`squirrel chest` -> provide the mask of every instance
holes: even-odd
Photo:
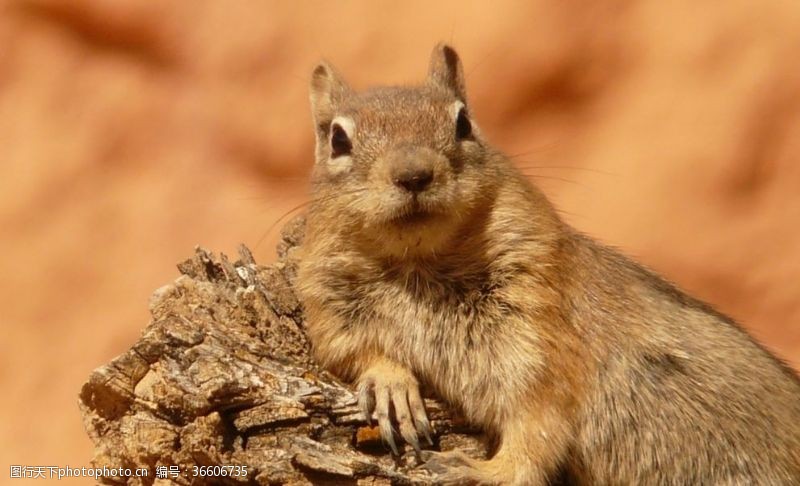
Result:
[[[512,331],[515,326],[532,327],[526,321],[531,319],[512,300],[505,297],[503,285],[494,284],[488,273],[419,263],[394,264],[386,264],[377,268],[372,264],[369,271],[357,265],[330,270],[319,280],[326,283],[329,293],[325,298],[326,305],[342,318],[340,332],[348,334],[366,348],[373,347],[390,358],[409,367],[422,382],[430,386],[446,399],[463,407],[468,418],[481,423],[482,410],[491,409],[496,398],[520,388],[517,384],[509,386],[496,378],[500,376],[514,376],[513,368],[520,366],[518,355],[510,359],[508,350],[515,346],[526,346],[529,365],[538,366],[536,332],[521,333]],[[473,398],[468,403],[481,403],[480,407],[469,407],[462,399],[465,394]]]

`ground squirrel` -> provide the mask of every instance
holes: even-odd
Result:
[[[419,450],[419,439],[431,433],[418,386],[426,385],[491,437],[495,445],[490,459],[478,462],[458,453],[434,453],[424,466],[439,472],[444,483],[545,485],[558,470],[578,484],[800,484],[800,381],[795,373],[755,342],[735,322],[613,250],[599,244],[563,223],[545,196],[485,141],[469,112],[461,63],[454,49],[442,44],[434,48],[426,82],[418,86],[377,88],[355,93],[328,63],[313,70],[310,94],[317,141],[312,196],[297,282],[316,359],[340,377],[357,383],[360,402],[368,414],[375,412],[384,439],[396,451],[393,423],[405,441]]]

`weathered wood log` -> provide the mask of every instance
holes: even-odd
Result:
[[[194,257],[178,265],[181,277],[154,292],[150,302],[151,322],[130,350],[93,372],[81,390],[79,402],[86,429],[95,446],[94,468],[148,468],[147,478],[108,474],[99,479],[104,484],[150,485],[157,484],[430,484],[436,481],[418,467],[419,459],[407,445],[400,457],[393,457],[382,443],[377,429],[364,422],[350,388],[316,365],[310,355],[301,306],[292,288],[296,272],[297,245],[301,244],[304,220],[297,217],[284,228],[277,263],[266,267],[256,264],[249,250],[242,245],[235,263],[197,247]],[[477,458],[486,453],[483,441],[432,399],[425,402],[436,433],[434,450],[458,448]]]

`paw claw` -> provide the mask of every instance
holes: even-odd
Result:
[[[417,456],[420,454],[421,450],[420,444],[418,440],[412,440],[406,439],[407,443],[412,446]]]
[[[416,429],[420,432],[427,442],[427,446],[432,446],[434,443],[431,436],[431,428],[430,424],[427,419],[423,420],[418,420],[414,423],[416,423]]]
[[[392,426],[392,416],[396,419],[399,432],[404,441],[412,447],[418,456],[421,452],[420,436],[424,437],[428,444],[432,446],[431,429],[416,380],[410,372],[395,365],[390,366],[380,365],[370,369],[362,376],[358,386],[358,405],[370,426],[373,422],[372,414],[376,416],[382,439],[390,448],[395,455],[400,455],[395,439],[395,431]]]
[[[375,402],[372,393],[370,383],[365,382],[359,385],[358,394],[358,405],[368,425],[373,425],[374,422],[372,417],[372,413],[375,408]]]
[[[387,444],[390,448],[393,454],[393,455],[398,456],[400,455],[399,451],[393,436],[390,432],[389,434],[385,435],[382,434],[383,439]]]

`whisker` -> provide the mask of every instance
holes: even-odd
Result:
[[[525,169],[532,169],[555,170],[571,170],[588,172],[600,174],[615,177],[619,177],[619,174],[614,173],[592,168],[573,166],[551,166],[529,165],[519,165],[515,164],[514,166],[518,169],[522,170]],[[520,161],[523,162],[531,162],[529,161]]]
[[[240,201],[259,201],[264,202],[268,201],[271,197],[264,195],[260,195],[256,196],[246,196],[236,197],[235,200]]]
[[[259,179],[265,181],[270,181],[274,180],[279,181],[284,181],[288,180],[295,181],[308,181],[310,177],[306,176],[287,176],[273,175],[275,176],[269,175],[271,176],[259,176]]]
[[[254,246],[254,250],[258,249],[260,245],[264,240],[275,228],[279,224],[292,214],[314,203],[325,202],[338,198],[356,194],[367,191],[367,188],[361,188],[334,194],[330,194],[323,197],[315,197],[295,206],[287,211],[269,226],[267,230],[263,233]]]
[[[557,207],[556,206],[555,211],[559,214],[568,216],[579,219],[586,219],[585,216],[575,213],[561,209]]]
[[[254,250],[257,250],[265,238],[271,233],[274,228],[288,216],[293,213],[307,206],[313,202],[312,200],[308,200],[292,208],[286,212],[270,225],[267,230],[263,233],[256,243]]]
[[[571,184],[582,187],[588,189],[589,187],[577,181],[560,177],[554,176],[550,176],[538,174],[534,174],[522,172],[525,177],[532,178],[540,180],[551,180]]]
[[[513,160],[519,157],[525,156],[533,154],[540,154],[550,150],[552,150],[562,145],[562,141],[555,141],[541,146],[532,148],[532,149],[514,154],[506,154],[507,157]]]

